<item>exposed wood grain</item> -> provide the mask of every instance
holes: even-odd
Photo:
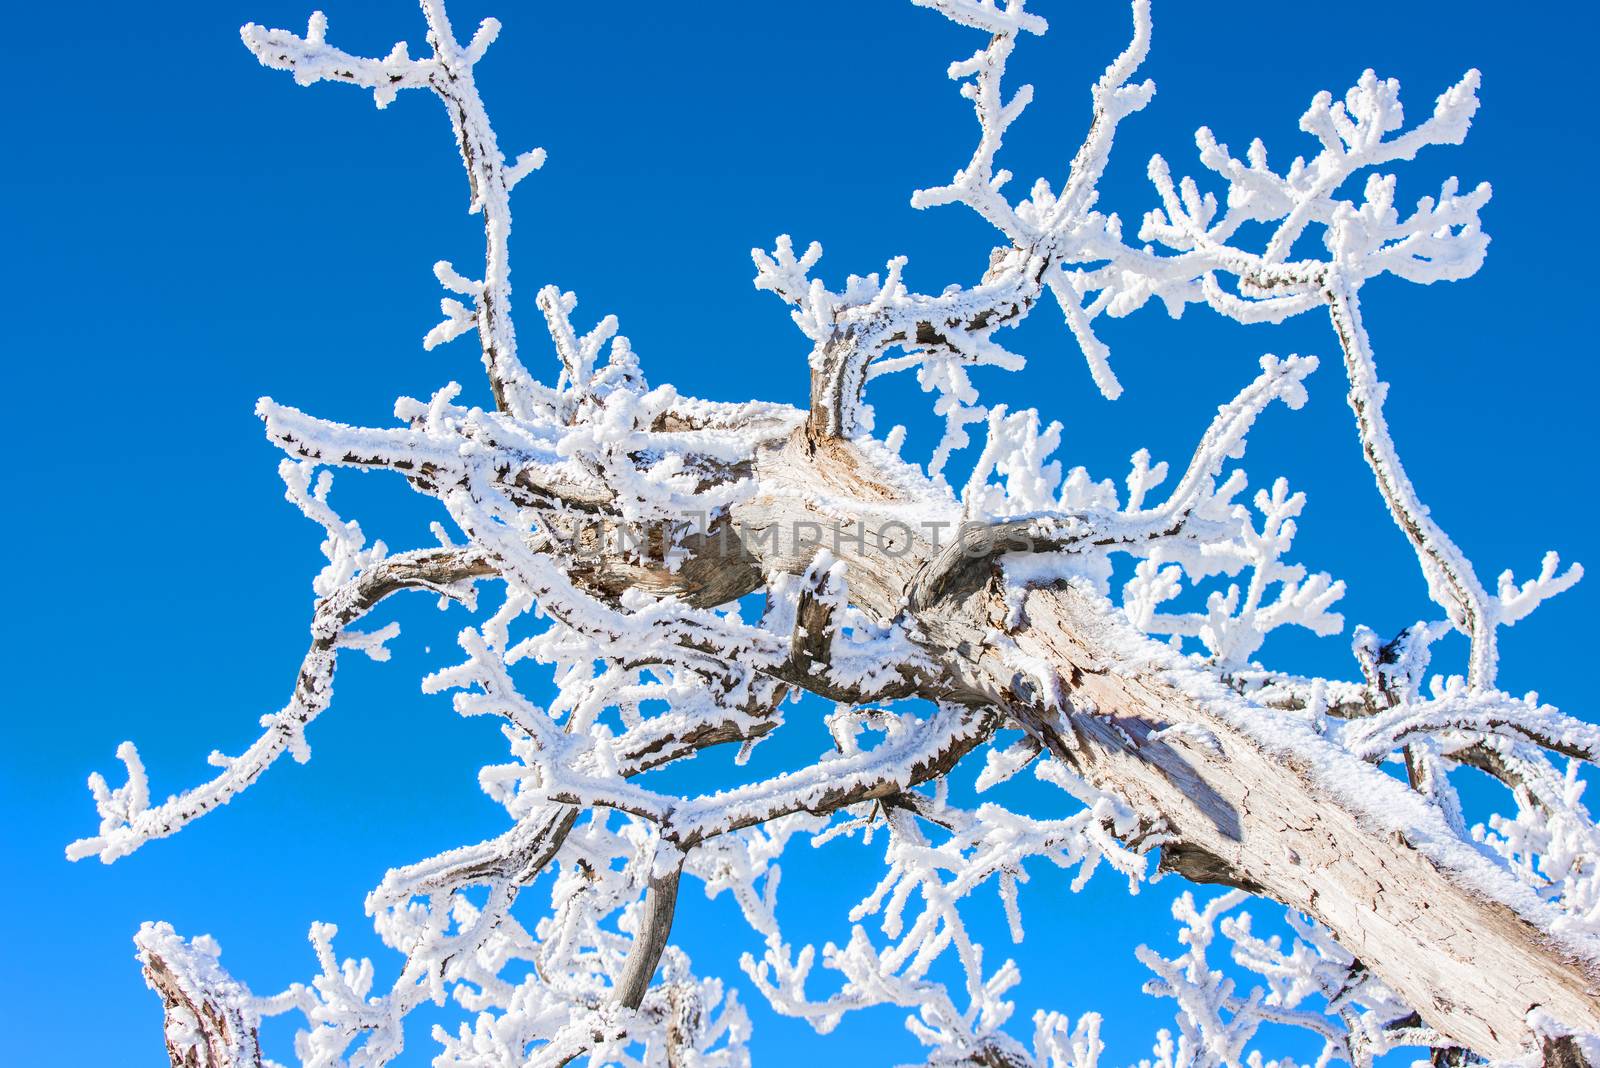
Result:
[[[1194,878],[1245,886],[1315,917],[1451,1041],[1494,1058],[1524,1056],[1542,1049],[1525,1018],[1536,1007],[1578,1029],[1600,1031],[1600,976],[1547,940],[1533,924],[1425,856],[1404,835],[1376,829],[1308,773],[1154,674],[1108,670],[1120,658],[1101,646],[1102,612],[1088,595],[1067,585],[1028,591],[1019,621],[991,576],[924,612],[912,611],[908,596],[922,568],[939,555],[939,548],[899,520],[890,483],[847,443],[797,438],[764,453],[757,466],[760,494],[733,512],[739,529],[756,533],[739,547],[769,570],[803,571],[815,550],[783,535],[800,523],[845,524],[852,535],[827,546],[846,562],[851,601],[885,619],[902,618],[940,667],[951,691],[998,705],[1093,785],[1116,793],[1178,838],[1165,864]],[[1066,710],[1049,706],[1013,666],[1018,654],[1050,665],[1069,700]],[[1197,730],[1152,737],[1157,730],[1186,723]],[[1002,656],[1000,642],[1013,644],[1015,656]],[[856,526],[866,530],[865,547],[853,536]]]

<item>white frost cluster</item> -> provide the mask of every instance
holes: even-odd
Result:
[[[971,940],[959,904],[981,886],[995,884],[1015,942],[1024,938],[1017,888],[1028,879],[1027,862],[1043,860],[1076,872],[1072,887],[1079,890],[1103,861],[1125,876],[1134,892],[1146,873],[1147,857],[1123,843],[1141,828],[1138,818],[1115,798],[1096,792],[1053,761],[1039,764],[1039,777],[1059,782],[1087,804],[1083,811],[1067,819],[1036,820],[989,802],[967,810],[952,805],[944,780],[930,793],[906,792],[891,803],[872,803],[832,823],[812,817],[793,817],[786,824],[750,831],[721,848],[732,853],[723,869],[749,880],[763,878],[763,893],[735,892],[750,925],[765,936],[766,950],[760,959],[746,953],[742,964],[756,986],[780,1012],[808,1020],[819,1033],[829,1033],[847,1012],[886,1004],[909,1010],[905,1025],[930,1051],[930,1064],[986,1063],[984,1058],[1002,1058],[1002,1063],[1031,1064],[1030,1054],[1002,1029],[1015,1008],[1004,996],[1022,977],[1010,959],[986,971],[983,946]],[[837,992],[815,1001],[806,990],[819,954],[814,946],[795,948],[784,941],[774,910],[779,869],[772,862],[774,843],[802,826],[817,846],[839,836],[858,836],[867,844],[879,833],[886,837],[886,873],[872,892],[852,909],[849,941],[842,947],[829,942],[821,949],[821,965],[843,979]],[[1010,778],[1036,756],[1039,749],[1024,742],[1006,749],[990,748],[979,791]],[[1036,1019],[1035,1055],[1038,1064],[1069,1064],[1059,1047],[1061,1018],[1045,1013]],[[947,953],[953,955],[965,979],[960,996],[929,975]],[[855,734],[861,721],[853,715],[835,723]],[[875,917],[884,942],[877,943],[864,921]],[[883,730],[906,729],[879,712]],[[1068,1040],[1073,1056],[1093,1058]],[[713,894],[728,884],[707,883]]]
[[[1317,924],[1291,912],[1287,918],[1296,939],[1286,952],[1279,935],[1261,938],[1253,932],[1251,914],[1235,911],[1249,895],[1233,890],[1198,908],[1190,892],[1182,893],[1173,906],[1185,951],[1169,959],[1141,945],[1137,955],[1157,976],[1145,985],[1147,993],[1177,1002],[1179,1034],[1160,1031],[1152,1059],[1140,1062],[1142,1068],[1295,1067],[1289,1058],[1266,1059],[1251,1047],[1263,1023],[1305,1029],[1322,1041],[1314,1063],[1319,1068],[1336,1059],[1363,1068],[1397,1047],[1439,1045],[1439,1037],[1429,1032],[1410,1008]],[[1241,994],[1237,982],[1207,958],[1219,930],[1232,943],[1231,960],[1238,968],[1263,980],[1264,984]]]

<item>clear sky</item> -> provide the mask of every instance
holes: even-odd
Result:
[[[452,377],[485,394],[471,341],[423,353],[440,294],[428,267],[446,257],[470,273],[482,244],[441,107],[418,92],[377,113],[367,93],[327,84],[308,90],[257,66],[236,37],[245,20],[304,29],[303,0],[177,0],[173,3],[12,6],[0,219],[6,287],[5,372],[14,400],[0,542],[13,602],[1,623],[8,678],[0,777],[8,889],[0,1002],[10,1064],[162,1065],[158,1003],[139,981],[129,938],[145,918],[216,935],[233,972],[267,993],[316,970],[304,932],[314,918],[340,923],[342,953],[377,949],[360,901],[388,867],[496,832],[504,815],[476,789],[476,767],[504,750],[492,724],[462,721],[416,680],[447,661],[465,617],[407,603],[393,663],[345,661],[334,709],[311,730],[312,763],[278,766],[232,806],[112,867],[63,861],[63,846],[96,826],[84,780],[127,737],[140,743],[157,798],[197,781],[212,747],[237,752],[285,698],[305,643],[320,533],[289,505],[251,407],[261,394],[351,423],[386,421],[396,395],[426,396]],[[784,231],[827,246],[821,270],[834,282],[906,252],[911,284],[929,292],[982,271],[989,233],[960,209],[913,212],[910,190],[942,182],[968,157],[976,128],[943,69],[980,39],[900,0],[557,4],[453,2],[458,29],[492,12],[506,27],[478,75],[507,153],[542,144],[551,161],[517,190],[513,254],[525,360],[548,373],[531,297],[547,281],[578,292],[581,321],[616,312],[651,378],[709,398],[804,401],[806,345],[774,297],[753,291],[748,250]],[[1295,122],[1317,89],[1344,90],[1367,65],[1402,80],[1414,118],[1469,65],[1484,70],[1484,108],[1464,149],[1434,149],[1402,172],[1401,201],[1436,191],[1443,175],[1493,182],[1488,265],[1473,280],[1424,288],[1381,279],[1364,296],[1401,451],[1425,499],[1487,578],[1510,566],[1527,578],[1546,547],[1595,566],[1593,269],[1585,240],[1594,204],[1593,6],[1345,0],[1337,4],[1214,5],[1157,0],[1152,107],[1123,125],[1105,198],[1130,223],[1155,202],[1143,169],[1154,150],[1193,173],[1193,130],[1204,122],[1238,150],[1259,134],[1279,161],[1313,148]],[[990,378],[988,399],[1038,407],[1066,424],[1064,459],[1116,478],[1137,446],[1174,460],[1268,351],[1338,355],[1325,319],[1246,329],[1196,309],[1176,323],[1154,307],[1105,328],[1127,395],[1101,400],[1069,335],[1047,307],[1007,342],[1032,360],[1025,373]],[[1349,582],[1343,614],[1386,635],[1431,612],[1414,565],[1360,461],[1336,359],[1325,359],[1303,412],[1272,411],[1251,441],[1253,484],[1281,472],[1310,495],[1296,557]],[[1044,872],[1022,893],[1029,940],[1012,948],[990,896],[975,909],[995,955],[1016,955],[1026,980],[1018,1009],[1103,1010],[1113,1064],[1139,1057],[1171,1007],[1141,996],[1133,945],[1173,946],[1170,879],[1129,902],[1120,881],[1102,874],[1079,896]],[[1124,4],[1037,0],[1052,32],[1025,42],[1012,69],[1039,90],[1006,159],[1021,181],[1062,174],[1086,122],[1089,83],[1126,41]],[[1505,635],[1502,681],[1589,717],[1598,574]],[[783,882],[800,938],[845,940],[847,907],[876,877],[872,855],[847,849],[796,855]],[[397,549],[426,542],[429,513],[392,479],[341,477],[343,510]],[[735,978],[739,951],[759,948],[730,905],[687,893],[678,928],[699,969]],[[328,0],[333,42],[378,55],[403,36],[421,53],[421,16],[402,1]],[[840,1064],[911,1062],[918,1050],[892,1009],[845,1023]],[[824,1046],[749,992],[758,1064],[813,1064]],[[1348,631],[1331,641],[1274,637],[1266,657],[1348,674]],[[908,380],[876,390],[881,423],[911,422],[913,448],[932,448],[922,397]],[[762,759],[803,760],[823,743],[795,712],[793,736]],[[403,1063],[428,1062],[422,1030]]]

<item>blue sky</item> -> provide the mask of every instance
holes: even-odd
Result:
[[[257,66],[236,38],[243,21],[303,28],[301,0],[181,2],[11,11],[9,165],[0,171],[8,378],[16,399],[0,549],[12,568],[3,642],[9,685],[0,771],[10,885],[0,997],[13,1062],[162,1065],[158,1005],[138,979],[129,937],[146,918],[219,937],[228,966],[264,993],[314,971],[304,932],[314,918],[339,922],[346,954],[374,948],[359,902],[387,868],[497,831],[501,814],[475,787],[476,766],[502,750],[492,725],[460,721],[416,680],[447,659],[464,618],[410,603],[392,664],[345,662],[334,709],[312,730],[313,762],[278,767],[234,805],[112,867],[62,860],[63,845],[95,826],[85,775],[112,770],[118,741],[138,740],[158,797],[197,780],[212,747],[237,752],[285,697],[304,645],[320,533],[288,505],[251,407],[261,394],[351,423],[385,421],[398,394],[425,396],[453,377],[483,392],[470,341],[424,354],[419,339],[436,319],[435,259],[474,264],[482,244],[443,114],[433,97],[409,93],[380,113],[364,93],[330,85],[307,90]],[[675,5],[616,0],[606,5],[453,3],[459,29],[495,13],[506,27],[478,75],[506,151],[544,145],[551,161],[517,191],[514,268],[527,361],[543,371],[532,293],[549,281],[578,292],[582,321],[616,312],[651,378],[706,397],[804,400],[806,348],[779,303],[752,288],[748,249],[784,232],[827,246],[821,270],[833,281],[908,253],[908,280],[926,292],[981,272],[990,234],[959,209],[913,212],[910,190],[942,181],[968,157],[975,127],[943,70],[979,39],[899,0]],[[1415,117],[1469,65],[1484,70],[1484,108],[1464,149],[1435,149],[1402,172],[1401,200],[1429,193],[1447,173],[1494,183],[1489,263],[1473,280],[1424,288],[1382,279],[1364,297],[1401,451],[1426,500],[1487,577],[1510,565],[1526,578],[1546,547],[1595,566],[1592,273],[1582,232],[1599,155],[1590,103],[1594,9],[1569,3],[1523,18],[1498,3],[1286,5],[1235,9],[1157,2],[1152,107],[1123,126],[1104,196],[1128,220],[1154,203],[1143,169],[1152,151],[1193,172],[1193,129],[1205,122],[1237,149],[1259,133],[1280,161],[1310,148],[1294,123],[1315,90],[1346,88],[1367,65],[1402,81]],[[1245,329],[1196,310],[1175,323],[1153,308],[1104,330],[1128,393],[1114,404],[1100,399],[1068,334],[1046,309],[1010,340],[1030,368],[989,380],[988,399],[1038,407],[1066,424],[1064,458],[1117,478],[1137,446],[1174,459],[1269,351],[1337,355],[1324,319]],[[1415,568],[1361,464],[1335,360],[1324,359],[1303,412],[1272,412],[1251,440],[1255,486],[1281,472],[1310,495],[1296,556],[1349,582],[1344,615],[1387,634],[1430,612]],[[1141,996],[1133,944],[1172,947],[1171,879],[1128,903],[1121,882],[1103,875],[1077,897],[1045,872],[1022,895],[1030,939],[1011,948],[992,899],[976,909],[995,955],[1014,954],[1028,979],[1018,1009],[1103,1010],[1113,1064],[1137,1058],[1170,1008]],[[1005,161],[1023,180],[1062,173],[1086,122],[1087,86],[1127,37],[1123,4],[1038,1],[1053,31],[1025,43],[1012,68],[1039,90]],[[1504,636],[1502,681],[1589,717],[1594,578]],[[800,937],[845,939],[845,909],[874,878],[871,855],[846,849],[795,856],[785,876]],[[396,482],[345,476],[336,486],[343,509],[396,548],[425,542],[428,511]],[[369,55],[423,35],[411,4],[330,0],[330,40]],[[678,925],[700,969],[735,976],[738,951],[757,948],[728,905],[687,894]],[[844,1024],[854,1064],[914,1060],[917,1049],[891,1010]],[[813,1064],[818,1039],[752,1001],[758,1064]],[[933,434],[912,383],[891,381],[873,395],[884,424],[908,421],[925,454]],[[1265,653],[1345,673],[1348,641],[1288,637]],[[775,766],[819,749],[818,726],[795,713],[791,740],[762,752]]]

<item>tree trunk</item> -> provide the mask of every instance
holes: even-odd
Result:
[[[1542,1046],[1525,1018],[1536,1007],[1575,1030],[1600,1032],[1600,971],[1540,928],[1553,914],[1489,860],[1456,839],[1416,795],[1285,714],[1252,708],[1123,622],[1094,593],[1060,582],[1009,601],[991,566],[980,567],[941,599],[914,610],[909,595],[922,569],[939,554],[928,530],[911,530],[895,509],[900,496],[859,450],[838,441],[814,442],[799,434],[759,457],[759,496],[734,509],[735,556],[755,557],[764,570],[801,571],[820,546],[847,562],[850,601],[886,620],[904,615],[912,634],[944,671],[952,696],[997,703],[1090,784],[1118,795],[1177,841],[1164,847],[1163,866],[1201,882],[1224,882],[1262,893],[1316,918],[1450,1041],[1497,1059],[1537,1054]],[[796,545],[795,532],[821,529],[821,545]]]

